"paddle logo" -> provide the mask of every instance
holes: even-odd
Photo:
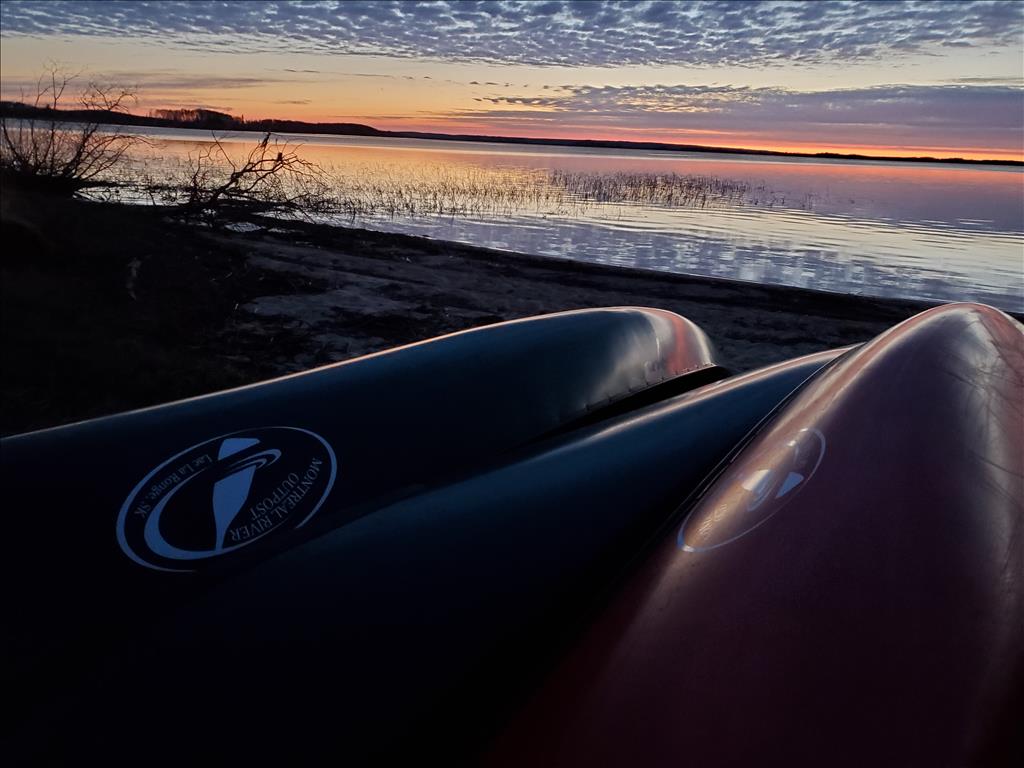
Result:
[[[135,562],[155,570],[188,572],[198,570],[204,563],[221,559],[280,532],[301,527],[317,513],[333,486],[337,464],[331,446],[318,434],[294,427],[267,427],[226,434],[197,444],[171,457],[151,471],[137,484],[120,509],[117,524],[117,537],[122,550]]]

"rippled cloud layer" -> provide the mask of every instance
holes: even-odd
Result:
[[[424,2],[332,0],[321,2],[68,2],[61,0],[3,0],[2,9],[3,35],[132,35],[179,45],[192,45],[227,50],[255,45],[348,54],[372,54],[489,63],[576,66],[665,65],[762,65],[777,62],[815,63],[870,60],[944,48],[980,46],[1019,46],[1024,16],[1024,4],[1010,1],[948,2],[858,2],[835,0],[810,3],[776,2],[602,2],[482,0]]]

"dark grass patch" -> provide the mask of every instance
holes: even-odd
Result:
[[[317,282],[250,268],[241,248],[214,244],[197,228],[170,222],[163,211],[44,197],[4,188],[1,238],[4,245],[0,278],[0,432],[11,434],[187,397],[250,383],[280,372],[273,359],[296,354],[302,344],[292,331],[272,328],[272,320],[252,333],[230,332],[239,307],[257,296],[322,289]],[[271,339],[273,355],[266,354]]]

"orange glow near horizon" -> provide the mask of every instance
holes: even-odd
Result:
[[[722,132],[703,132],[686,133],[629,128],[614,132],[567,128],[511,130],[499,123],[467,122],[454,117],[435,116],[431,119],[418,119],[414,117],[376,117],[372,115],[354,115],[350,117],[326,117],[311,110],[308,114],[275,115],[268,119],[297,120],[307,122],[348,122],[368,125],[379,130],[521,138],[621,142],[646,142],[755,150],[791,153],[822,153],[855,154],[880,157],[932,157],[938,159],[958,158],[971,160],[1024,161],[1024,147],[1012,149],[918,145],[881,145],[845,142],[806,142],[779,140],[750,133]]]
[[[475,135],[502,136],[525,138],[574,140],[647,142],[795,153],[823,153],[857,154],[881,157],[911,157],[958,158],[976,160],[1024,161],[1024,148],[1012,150],[972,147],[954,147],[903,145],[874,145],[862,143],[788,142],[756,137],[750,134],[740,136],[730,133],[706,133],[684,134],[661,131],[628,130],[616,133],[563,130],[538,131],[530,130],[511,132],[499,125],[461,124],[457,120],[428,122],[383,119],[370,124],[375,128],[386,130]]]
[[[837,136],[835,140],[801,141],[792,137],[773,135],[773,131],[731,130],[672,130],[623,125],[602,129],[573,124],[573,115],[538,109],[524,109],[521,116],[507,121],[491,118],[484,109],[469,120],[459,113],[465,106],[460,94],[445,86],[400,88],[401,97],[397,99],[389,89],[364,87],[361,83],[345,90],[345,113],[324,111],[324,103],[338,98],[336,94],[328,94],[321,83],[306,89],[313,96],[308,104],[279,105],[267,100],[254,100],[234,105],[230,112],[251,119],[273,119],[312,122],[365,124],[379,130],[542,139],[647,142],[781,152],[857,154],[880,157],[932,157],[938,159],[958,158],[971,160],[1024,161],[1024,135],[1016,147],[954,146],[921,142],[897,143],[891,140],[882,143]],[[538,127],[518,124],[532,115],[552,122]],[[183,104],[168,99],[162,106],[173,108]],[[396,103],[400,103],[409,112],[395,114]],[[219,102],[211,93],[208,102]],[[274,96],[280,95],[279,88],[273,88]]]
[[[938,146],[923,144],[877,144],[843,141],[794,141],[746,131],[692,131],[651,130],[633,127],[621,127],[616,130],[594,130],[574,126],[515,129],[498,121],[489,121],[483,112],[479,119],[469,120],[436,112],[427,117],[409,116],[384,113],[373,114],[373,108],[382,106],[380,99],[362,95],[347,101],[350,106],[354,100],[359,111],[349,115],[325,113],[321,104],[297,105],[274,109],[270,103],[253,101],[232,109],[230,113],[250,119],[292,120],[313,123],[354,123],[367,125],[378,130],[540,139],[647,142],[793,153],[823,153],[854,154],[879,157],[932,157],[938,159],[962,159],[1024,162],[1024,146],[1012,149],[965,146]],[[161,100],[148,108],[179,108],[182,102]]]

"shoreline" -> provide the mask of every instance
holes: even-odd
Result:
[[[436,244],[450,250],[466,250],[482,260],[510,258],[525,264],[535,262],[536,266],[558,270],[560,265],[567,265],[566,271],[578,272],[592,270],[612,275],[689,283],[704,283],[725,288],[753,288],[800,294],[809,299],[863,300],[928,307],[950,302],[938,300],[851,293],[775,283],[759,283],[754,281],[677,272],[637,266],[625,266],[517,251],[509,249],[486,247],[422,235],[415,235],[341,224],[321,224],[297,221],[296,228],[307,226],[322,226],[330,229],[358,233],[362,235],[407,238],[423,244]],[[1024,314],[1001,309],[1005,313],[1018,318]],[[246,230],[232,230],[232,234],[246,234]],[[278,228],[279,224],[272,224],[270,228]]]
[[[503,144],[643,151],[685,152],[763,157],[906,163],[932,163],[962,165],[1004,165],[1014,167],[1024,166],[1024,159],[944,157],[922,155],[890,156],[833,151],[807,152],[720,146],[683,144],[670,142],[510,136],[386,130],[359,123],[313,123],[302,121],[272,118],[238,121],[230,115],[207,110],[211,116],[204,122],[180,122],[163,118],[97,110],[65,110],[34,107],[25,103],[8,101],[0,104],[0,114],[13,119],[29,119],[94,122],[114,126],[126,126],[208,131],[234,131],[260,133],[288,133],[315,136],[345,136]]]
[[[603,306],[649,306],[677,312],[703,328],[724,366],[736,373],[812,352],[860,343],[938,302],[875,298],[595,264],[488,249],[417,236],[241,215],[230,220],[260,227],[246,233],[177,222],[171,210],[71,200],[21,199],[8,194],[4,202],[3,318],[3,403],[0,432],[11,434],[230,388],[482,325],[552,312]]]
[[[316,294],[256,298],[245,308],[264,317],[282,319],[313,331],[313,338],[333,360],[377,352],[393,346],[485,324],[574,309],[615,306],[646,306],[674,311],[701,326],[715,348],[718,362],[735,374],[802,355],[867,341],[895,324],[941,302],[861,296],[590,263],[497,250],[416,236],[299,222],[294,228],[305,236],[298,242],[267,232],[231,233],[223,242],[246,242],[251,263],[259,268],[318,281],[322,287]]]

